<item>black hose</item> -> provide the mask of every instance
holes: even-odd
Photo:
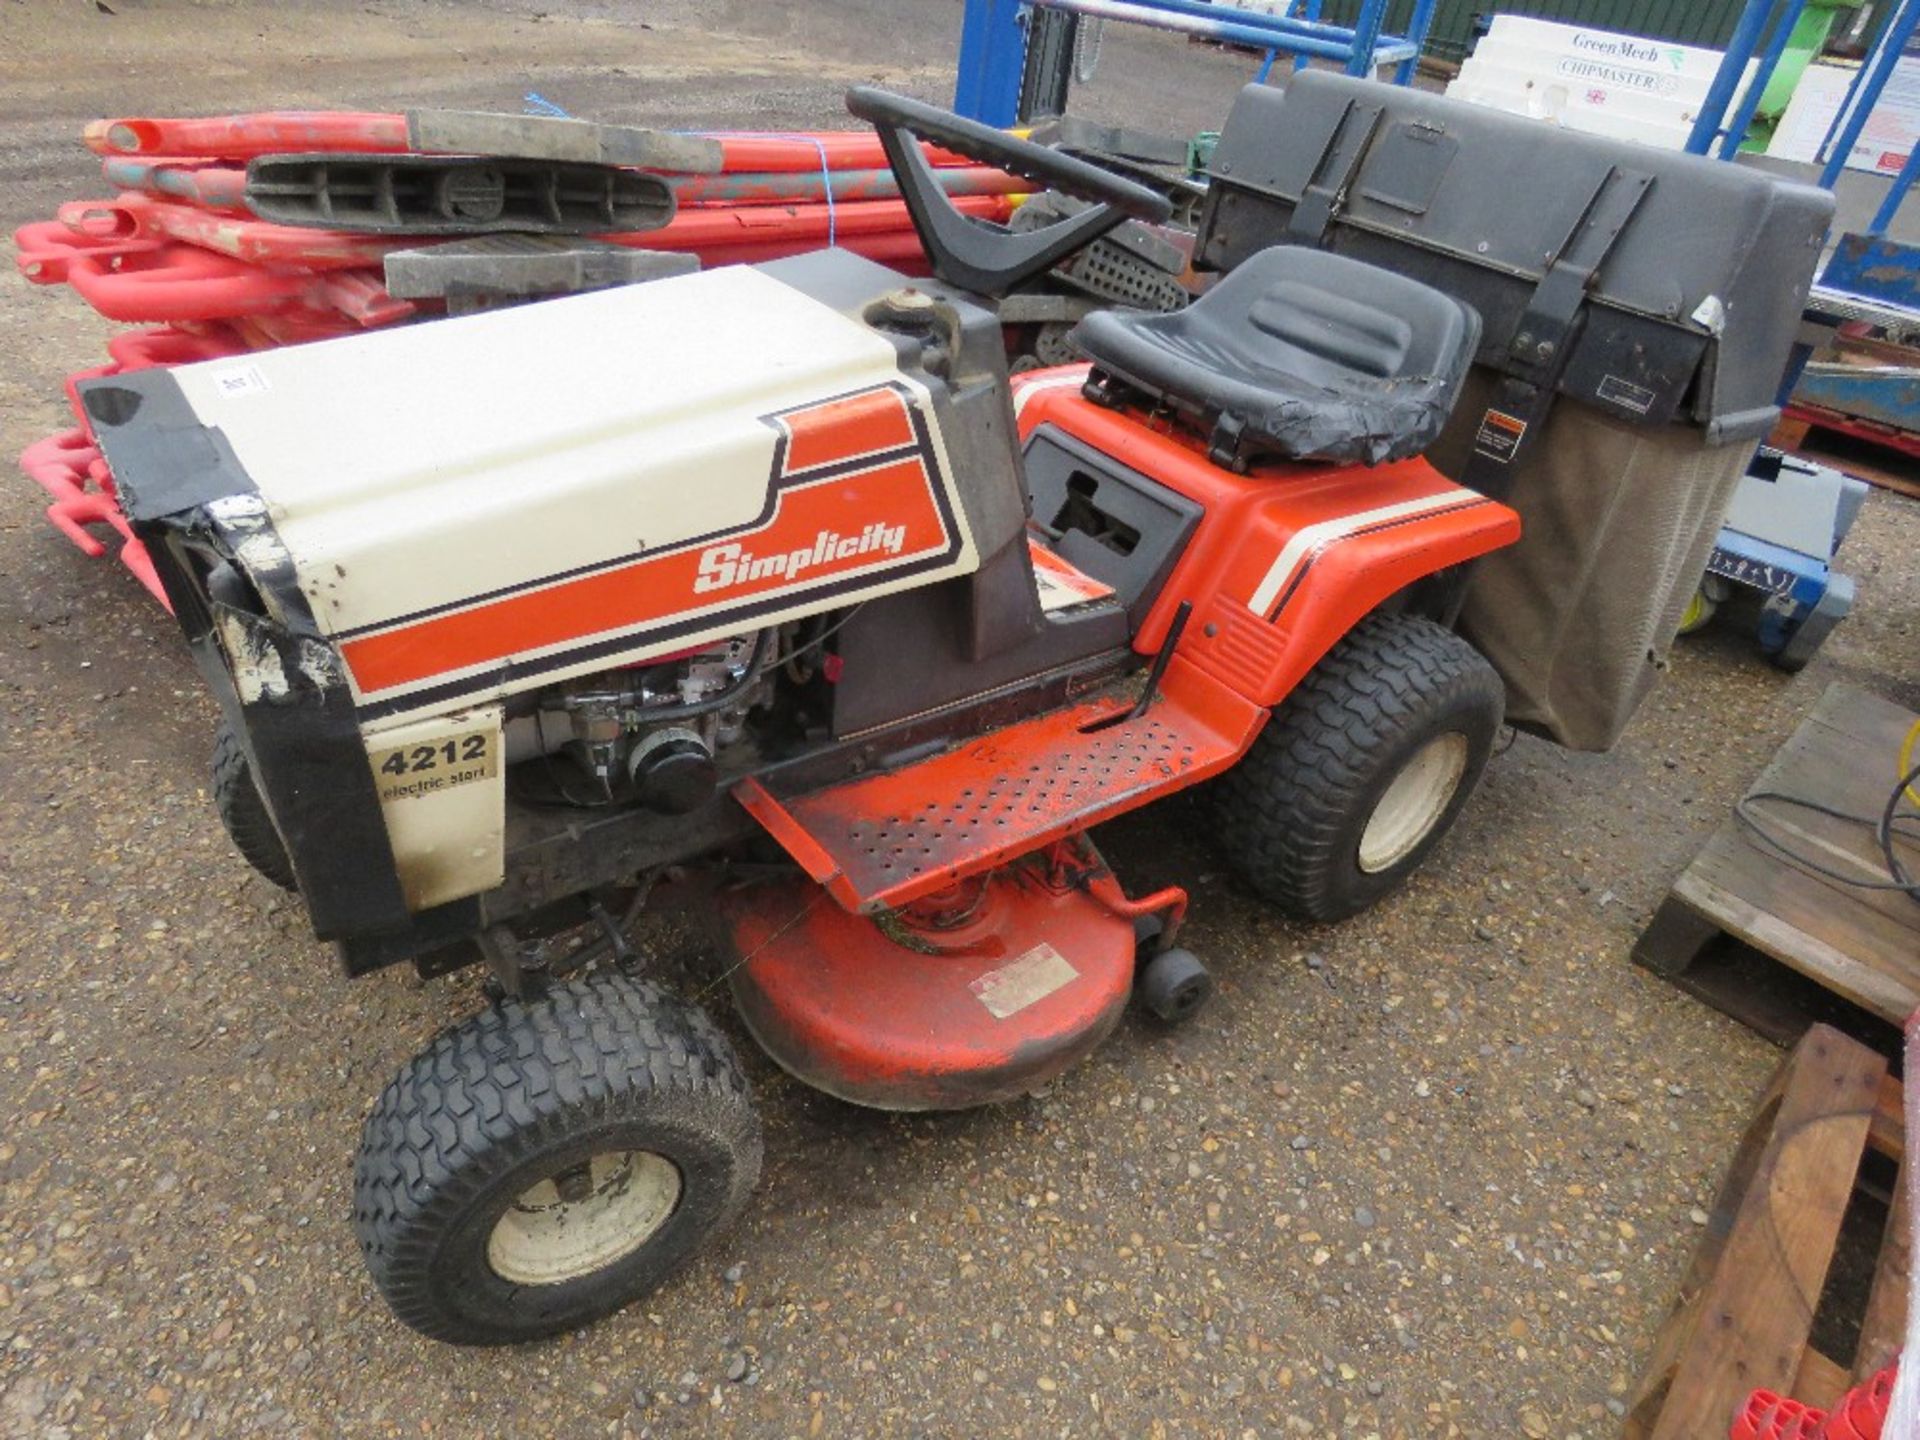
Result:
[[[727,708],[755,683],[769,666],[766,652],[774,631],[771,627],[758,632],[752,657],[743,676],[720,694],[698,702],[650,706],[633,712],[635,721],[642,724],[665,720],[692,718]]]

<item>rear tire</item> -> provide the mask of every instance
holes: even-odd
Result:
[[[1294,916],[1322,922],[1344,919],[1371,905],[1403,883],[1450,828],[1482,773],[1504,713],[1504,686],[1491,664],[1463,639],[1428,619],[1402,615],[1372,615],[1363,620],[1324,657],[1278,708],[1247,754],[1220,782],[1219,819],[1231,863],[1256,893]]]
[[[758,1120],[731,1045],[703,1012],[625,974],[604,973],[552,986],[539,998],[506,999],[440,1035],[388,1084],[365,1124],[355,1171],[355,1226],[373,1279],[399,1319],[431,1338],[463,1344],[508,1344],[572,1329],[610,1313],[657,1287],[707,1236],[741,1211],[759,1174],[762,1146]]]
[[[295,891],[297,884],[291,860],[252,775],[248,757],[231,727],[223,718],[216,732],[212,766],[212,790],[217,811],[235,849],[264,878],[284,890]]]

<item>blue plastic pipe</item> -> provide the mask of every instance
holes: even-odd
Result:
[[[1026,31],[1022,15],[1022,0],[965,0],[953,108],[961,116],[1003,128],[1015,124],[1026,48]]]
[[[1366,54],[1356,48],[1353,32],[1327,26],[1313,28],[1344,37],[1333,41],[1294,31],[1283,34],[1268,17],[1242,12],[1231,22],[1218,19],[1219,9],[1191,0],[1031,0],[1037,7],[1061,10],[1088,17],[1131,23],[1260,48],[1277,48],[1346,62],[1351,71],[1355,56]],[[1413,52],[1399,37],[1380,37],[1375,52],[1380,63],[1397,62]],[[1369,6],[1384,6],[1385,0],[1369,0]]]
[[[1732,122],[1725,128],[1719,157],[1727,161],[1735,158],[1757,111],[1759,104],[1806,4],[1806,0],[1787,0],[1784,13],[1779,16],[1752,81],[1747,86]]]
[[[1373,78],[1379,61],[1379,52],[1386,0],[1365,0],[1356,21],[1354,35],[1347,58],[1346,74],[1360,78]]]
[[[1268,15],[1252,11],[1242,11],[1210,3],[1206,0],[1126,0],[1135,10],[1201,19],[1217,24],[1242,26],[1266,31],[1276,37],[1299,36],[1350,46],[1357,30],[1317,20],[1318,6],[1314,7],[1315,18]],[[1367,13],[1383,14],[1387,0],[1365,0],[1357,26],[1365,26]],[[1055,4],[1053,0],[1031,0],[1048,8],[1069,8]],[[1154,25],[1153,19],[1143,18],[1136,23]],[[1233,18],[1223,20],[1223,13]]]
[[[1777,0],[1749,0],[1736,25],[1685,147],[1688,152],[1703,155],[1710,151],[1746,66],[1756,50],[1767,19]]]
[[[1410,85],[1416,72],[1420,52],[1424,50],[1437,4],[1437,0],[1417,0],[1404,39],[1415,48],[1415,54],[1401,61],[1394,74],[1394,83],[1401,86]]]
[[[953,107],[958,114],[1003,127],[1015,123],[1026,48],[1025,9],[1038,7],[1184,33],[1258,48],[1266,54],[1257,79],[1264,81],[1278,52],[1294,54],[1296,71],[1311,56],[1342,62],[1350,74],[1369,76],[1379,64],[1395,63],[1397,83],[1409,82],[1437,0],[1416,0],[1411,35],[1405,38],[1381,34],[1388,0],[1365,0],[1355,29],[1320,22],[1321,0],[1305,0],[1305,18],[1266,16],[1254,12],[1226,11],[1203,0],[965,0]]]
[[[1323,0],[1305,0],[1304,12],[1301,18],[1310,22],[1318,22],[1321,17]],[[1309,57],[1303,54],[1295,54],[1292,72],[1297,73],[1308,65]]]

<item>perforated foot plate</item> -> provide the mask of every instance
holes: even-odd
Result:
[[[1132,697],[1109,695],[1080,702],[961,745],[939,756],[809,794],[780,797],[752,779],[735,788],[735,796],[846,909],[867,912],[897,907],[954,881],[1206,778],[1231,764],[1250,741],[1263,712],[1178,662],[1168,673],[1164,694],[1138,719],[1124,719]]]

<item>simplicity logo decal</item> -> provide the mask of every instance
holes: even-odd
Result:
[[[776,576],[792,580],[819,565],[871,553],[899,554],[905,545],[906,527],[878,523],[867,526],[858,536],[846,537],[830,530],[819,531],[811,547],[758,557],[736,542],[712,546],[702,553],[693,589],[700,594]]]

